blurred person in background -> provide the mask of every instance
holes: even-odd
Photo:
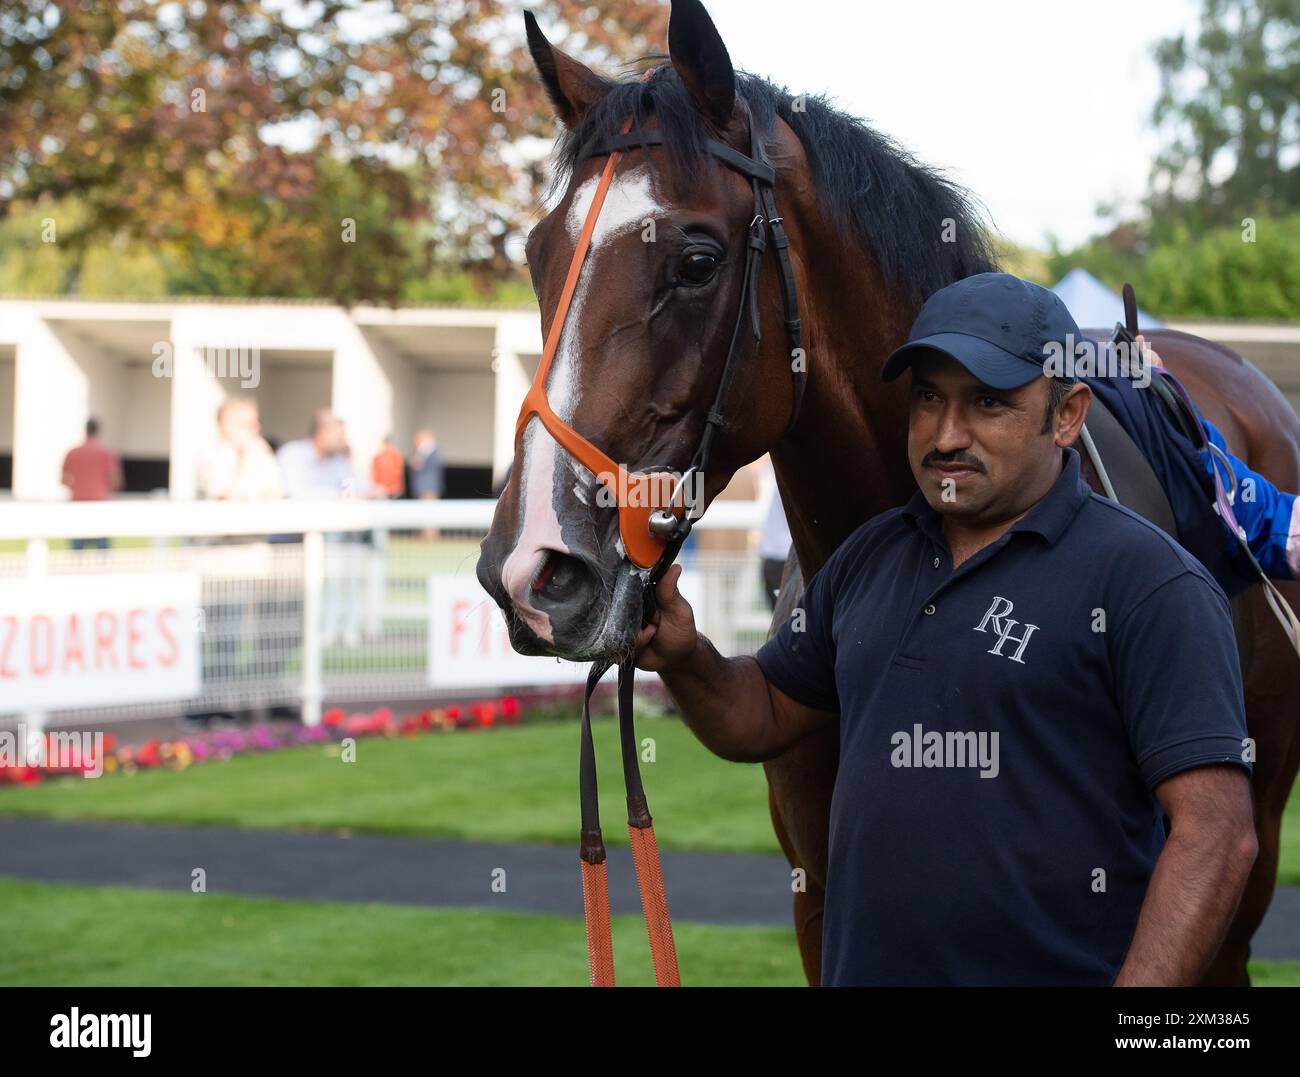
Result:
[[[62,483],[69,488],[72,501],[100,501],[108,499],[123,486],[121,463],[116,452],[99,440],[99,421],[93,417],[86,420],[84,441],[66,454],[62,469]],[[109,547],[108,538],[74,538],[71,542],[72,550],[80,550],[92,547],[103,550]]]
[[[394,445],[391,435],[385,435],[381,448],[372,461],[371,470],[371,480],[378,496],[391,499],[402,497],[405,489],[405,462],[399,449]]]
[[[284,493],[279,464],[267,441],[262,437],[257,404],[251,399],[235,397],[224,401],[217,412],[218,443],[202,464],[200,474],[200,490],[204,498],[249,502],[281,499]]]
[[[271,549],[263,535],[213,536],[204,543],[213,548],[202,555],[204,600],[204,685],[219,690],[223,681],[240,688],[249,681],[274,681],[301,640],[301,601],[296,586],[283,587],[273,569]],[[199,467],[199,490],[204,499],[251,503],[279,500],[283,495],[280,468],[270,446],[262,436],[257,405],[251,398],[234,396],[223,402],[217,412],[218,442]],[[195,709],[186,715],[187,722],[204,726],[215,720],[234,720],[231,711]],[[270,710],[272,718],[296,718],[296,709],[278,704]],[[243,640],[251,636],[251,647],[246,651]]]
[[[412,489],[415,497],[424,500],[436,500],[442,498],[445,488],[444,468],[434,433],[427,428],[417,432],[414,439],[414,449],[410,459],[412,474]],[[427,540],[436,540],[440,533],[435,529],[426,529],[422,536]]]
[[[286,494],[290,499],[313,500],[334,500],[368,496],[368,489],[355,472],[343,420],[327,407],[314,412],[310,436],[285,443],[277,453]],[[361,644],[361,595],[364,582],[364,546],[358,534],[350,532],[325,532],[327,542],[324,586],[322,592],[322,646],[327,648],[340,644],[351,650]]]
[[[314,412],[309,436],[287,442],[276,453],[285,494],[290,499],[332,500],[344,497],[360,496],[361,486],[353,466],[343,421],[329,408],[321,408]]]

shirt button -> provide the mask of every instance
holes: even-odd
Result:
[[[933,604],[929,604],[923,610],[924,614],[928,615],[932,615],[936,612],[936,608]]]
[[[935,557],[933,561],[933,568],[938,569],[941,563],[939,557]]]

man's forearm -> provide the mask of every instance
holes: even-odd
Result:
[[[701,633],[691,654],[659,674],[687,724],[706,747],[721,757],[732,761],[757,762],[779,752],[772,742],[774,723],[771,699],[764,676],[752,657],[723,658]]]
[[[1211,835],[1192,834],[1180,838],[1175,827],[1157,861],[1140,914],[1137,930],[1114,986],[1194,986],[1217,951],[1238,904],[1255,857],[1254,832],[1243,835],[1234,829]]]

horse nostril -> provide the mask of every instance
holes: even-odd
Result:
[[[554,602],[562,602],[591,583],[591,572],[582,561],[577,558],[551,549],[547,553],[539,570],[531,584],[531,591],[535,597]]]

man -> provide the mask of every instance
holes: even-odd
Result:
[[[97,419],[91,417],[85,423],[85,440],[66,454],[62,469],[62,482],[69,488],[72,501],[93,501],[106,500],[123,486],[122,470],[119,457],[111,448],[101,442],[98,437],[100,427]],[[107,549],[109,545],[107,538],[74,538],[71,543],[72,550],[91,548]]]
[[[217,413],[218,444],[204,461],[200,476],[200,488],[205,498],[248,502],[275,500],[283,496],[280,468],[270,446],[262,436],[257,405],[253,399],[233,397],[221,403]]]
[[[831,810],[823,947],[823,984],[1168,985],[1195,983],[1221,942],[1256,854],[1240,673],[1227,600],[1200,564],[1160,530],[1093,493],[1080,481],[1075,441],[1090,404],[1089,388],[1044,377],[1045,345],[1079,329],[1053,293],[1004,274],[981,274],[942,289],[926,303],[906,344],[886,363],[886,380],[911,370],[908,454],[919,489],[907,505],[878,516],[852,533],[810,582],[793,615],[754,658],[723,659],[697,633],[674,566],[659,586],[660,611],[638,637],[638,664],[660,672],[686,721],[710,749],[728,759],[755,761],[776,757],[814,729],[838,720],[842,753]],[[1173,827],[1166,841],[1162,809]]]
[[[360,485],[351,461],[344,422],[327,407],[314,412],[309,436],[284,443],[276,454],[286,496],[292,499],[333,499],[360,494]]]
[[[445,483],[443,463],[432,430],[424,429],[417,432],[414,439],[414,450],[410,459],[410,466],[412,470],[412,487],[416,497],[423,500],[437,500],[443,496]],[[431,541],[439,538],[438,529],[425,529],[422,534],[423,538]]]
[[[363,496],[367,493],[353,467],[344,422],[328,408],[321,408],[314,413],[310,437],[287,442],[277,453],[286,494],[291,499],[336,499]],[[360,647],[362,614],[361,602],[364,568],[364,547],[356,533],[326,532],[325,539],[327,545],[325,578],[321,599],[322,641],[326,648],[341,643],[348,649]]]
[[[425,429],[417,432],[414,439],[414,449],[409,462],[413,473],[412,486],[417,497],[423,499],[440,499],[444,492],[444,469],[435,436],[431,430]]]
[[[394,444],[391,435],[385,435],[381,448],[372,460],[371,471],[372,484],[380,496],[389,499],[400,498],[404,491],[405,482],[404,475],[405,464],[401,452]]]
[[[247,681],[276,679],[300,642],[301,628],[295,607],[297,592],[289,593],[279,575],[273,572],[271,549],[264,536],[241,535],[207,538],[203,544],[211,548],[202,553],[205,620],[204,633],[204,682],[212,689],[186,713],[185,721],[198,726],[236,718],[232,711],[211,709],[211,698],[223,689],[247,688]],[[262,435],[257,404],[253,398],[236,396],[224,400],[217,410],[218,442],[199,468],[199,487],[204,499],[255,503],[281,499],[283,490],[277,458]],[[246,662],[242,657],[246,618],[250,619],[255,649]],[[271,706],[271,717],[294,718],[295,710],[283,704]]]

